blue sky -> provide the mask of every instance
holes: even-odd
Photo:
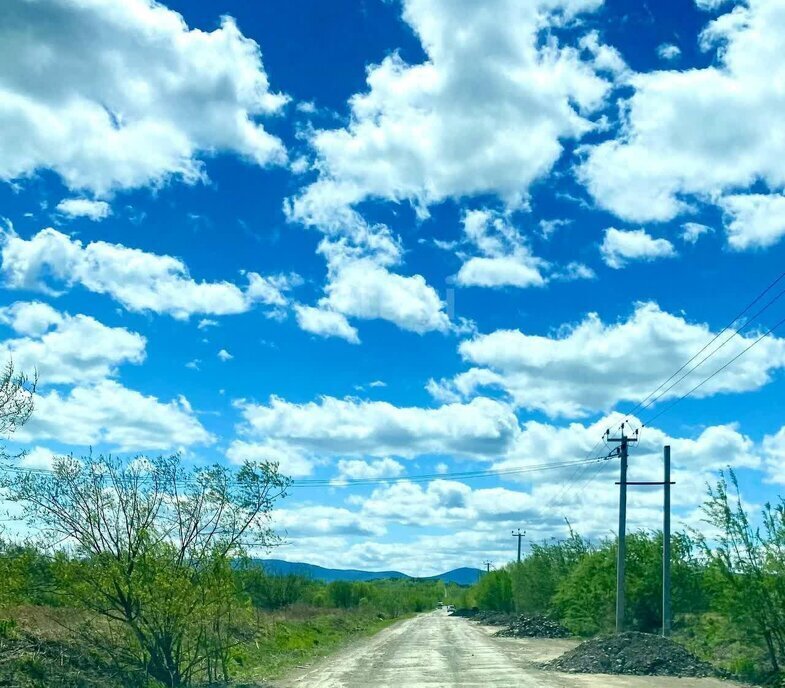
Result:
[[[289,540],[275,555],[332,566],[390,568],[425,574],[490,558],[500,564],[515,552],[509,528],[524,527],[532,540],[565,535],[564,516],[582,533],[599,538],[614,530],[616,462],[465,480],[450,473],[556,464],[605,451],[596,441],[716,334],[782,270],[785,239],[785,141],[779,132],[783,103],[785,11],[776,0],[635,3],[603,0],[454,0],[242,2],[11,0],[0,9],[0,163],[1,271],[0,352],[41,375],[36,414],[8,445],[29,450],[23,465],[47,466],[53,453],[99,451],[134,454],[180,451],[190,465],[268,458],[299,480],[334,479],[332,487],[296,486],[274,517]],[[657,479],[662,444],[673,444],[678,522],[697,526],[703,488],[724,465],[738,468],[751,507],[779,494],[785,445],[782,405],[785,342],[775,331],[691,396],[645,427],[630,464],[634,479]],[[636,428],[733,357],[784,316],[777,301],[713,356],[657,403],[630,416]],[[630,527],[657,527],[659,494],[637,491],[631,498]],[[374,485],[339,485],[342,478],[378,480]],[[413,482],[406,478],[436,472],[444,478]]]

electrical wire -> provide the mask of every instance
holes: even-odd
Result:
[[[646,404],[642,406],[642,410],[649,408],[672,389],[683,381],[705,362],[715,355],[738,335],[752,324],[764,312],[780,298],[785,294],[785,289],[783,289],[761,309],[755,314],[744,324],[737,329],[721,344],[710,353],[704,357],[694,366],[687,371],[684,375],[664,389]]]
[[[595,462],[605,460],[607,457],[597,457],[527,465],[514,468],[442,473],[433,473],[419,474],[378,479],[301,479],[292,481],[291,487],[298,488],[365,486],[385,485],[393,483],[406,482],[420,483],[438,479],[470,480],[494,477],[500,477],[552,470],[575,466],[589,465]],[[55,475],[56,471],[51,469],[5,465],[1,467],[5,472],[45,475]],[[198,484],[192,479],[185,479],[177,483],[181,485],[189,485]],[[140,476],[137,480],[144,483],[151,478]]]
[[[672,385],[658,395],[657,394],[721,337],[732,328],[734,324],[746,315],[748,311],[785,278],[785,270],[771,282],[697,352],[689,359],[682,364],[679,368],[625,414],[624,421],[613,427],[614,431],[620,428],[625,422],[629,422],[629,418],[639,410],[648,409],[666,393],[683,380],[726,345],[732,339],[751,324],[774,303],[785,294],[785,288],[776,295],[762,308],[737,329],[717,348]],[[641,431],[653,420],[663,414],[658,414],[650,419],[647,423],[643,423],[639,429]],[[689,392],[683,399],[708,381],[704,380],[701,384]],[[741,354],[730,361],[716,373],[725,368],[738,358]],[[594,452],[602,440],[599,440],[589,452]],[[680,399],[670,406],[676,405]],[[651,398],[657,395],[655,399]]]
[[[669,377],[643,399],[630,411],[626,415],[628,416],[634,414],[639,409],[653,396],[658,392],[705,351],[726,332],[772,289],[785,278],[785,271],[784,271],[762,291],[740,312],[726,325],[708,342],[678,369]],[[749,324],[759,315],[763,312],[785,293],[784,289],[741,328],[736,330],[731,338],[737,334]]]
[[[492,469],[476,471],[422,474],[381,479],[350,479],[296,480],[292,483],[294,487],[340,487],[361,485],[377,485],[404,482],[420,483],[438,479],[469,480],[492,477],[501,477],[541,471],[553,470],[575,466],[589,465],[595,462],[604,460],[606,457],[595,457],[588,459],[580,459],[529,465],[506,469]]]
[[[655,420],[672,409],[676,405],[688,397],[713,378],[728,367],[773,332],[785,323],[785,317],[762,334],[748,346],[718,369],[704,379],[672,403],[650,418],[644,423],[645,427],[649,425]]]

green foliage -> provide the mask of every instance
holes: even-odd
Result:
[[[50,559],[42,554],[37,548],[31,545],[17,545],[0,540],[0,597],[0,607],[25,603],[57,605],[58,597],[53,594],[51,566]]]
[[[73,557],[62,554],[52,564],[62,595],[71,603],[93,612],[92,620],[80,629],[86,643],[98,642],[118,669],[133,677],[151,678],[169,688],[192,685],[196,680],[228,680],[228,660],[238,639],[233,630],[245,610],[230,562],[248,540],[262,546],[276,541],[267,524],[274,501],[285,493],[289,480],[279,476],[276,465],[247,463],[236,472],[219,466],[184,472],[177,456],[152,459],[140,457],[130,462],[91,456],[79,460],[69,457],[56,460],[53,473],[22,473],[5,480],[8,499],[20,504],[30,524],[42,530],[49,540],[74,542]]]
[[[532,545],[531,553],[519,564],[511,565],[512,588],[515,610],[520,613],[549,615],[553,613],[553,599],[558,587],[590,550],[590,545],[570,529],[570,537],[565,540]]]
[[[476,601],[474,595],[475,591],[473,587],[462,586],[454,583],[450,583],[445,586],[445,593],[444,604],[451,604],[460,609],[469,609],[476,606]]]
[[[279,676],[288,669],[327,654],[337,649],[349,638],[371,634],[390,624],[393,620],[382,618],[376,611],[361,607],[347,610],[294,607],[290,610],[278,612],[271,618],[266,615],[260,619],[260,624],[253,642],[243,645],[234,661],[233,673],[238,679],[262,681]]]
[[[563,623],[576,634],[587,635],[614,630],[615,621],[616,568],[617,545],[616,540],[604,542],[596,549],[585,554],[566,578],[561,581],[554,597],[554,604]],[[645,632],[657,632],[662,626],[662,533],[628,533],[625,587],[625,612],[626,624],[629,628]],[[673,608],[682,613],[696,613],[706,610],[707,600],[703,590],[703,570],[693,555],[693,545],[686,535],[678,534],[672,537],[671,575]]]
[[[485,573],[475,587],[475,597],[477,605],[484,609],[498,611],[509,612],[513,610],[512,576],[506,568]]]
[[[714,488],[710,488],[708,499],[704,507],[707,522],[719,532],[711,543],[703,537],[698,538],[708,565],[708,581],[713,593],[713,607],[718,611],[735,622],[737,637],[755,638],[764,648],[769,668],[773,674],[780,674],[785,668],[785,501],[781,497],[778,504],[766,504],[761,513],[762,527],[753,526],[742,502],[735,473],[729,472],[730,485],[724,475]]]
[[[319,586],[307,577],[293,574],[283,575],[268,575],[263,568],[250,562],[245,562],[237,572],[238,584],[255,608],[270,610],[282,609],[298,602],[311,601],[316,597]]]
[[[325,586],[323,593],[316,592],[310,600],[314,603],[337,608],[350,609],[360,607],[377,610],[388,617],[395,618],[407,613],[424,611],[432,609],[445,598],[445,585],[438,581],[410,579],[385,579],[376,581],[364,582],[334,581]]]

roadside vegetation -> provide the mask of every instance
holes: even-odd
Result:
[[[735,476],[731,471],[709,490],[703,510],[711,539],[693,532],[672,535],[672,578],[673,638],[702,658],[744,680],[781,685],[785,677],[785,500],[766,505],[754,524],[741,501]],[[617,541],[611,539],[593,544],[571,530],[568,538],[532,545],[531,552],[520,564],[514,563],[484,575],[473,587],[459,591],[449,600],[458,607],[550,617],[580,637],[614,632]],[[655,634],[661,631],[662,533],[638,532],[627,536],[626,619],[627,629]]]
[[[223,466],[186,468],[178,456],[124,460],[109,456],[55,457],[50,469],[22,468],[0,449],[4,463],[0,487],[15,537],[0,534],[0,685],[21,688],[184,688],[232,684],[253,686],[291,666],[335,648],[349,636],[373,632],[400,616],[434,607],[447,594],[442,582],[411,580],[324,584],[296,576],[270,576],[246,556],[249,551],[265,551],[281,542],[269,523],[273,507],[285,496],[290,483],[274,463],[247,462],[236,469]],[[28,420],[33,410],[35,383],[8,366],[0,374],[0,433],[7,437]]]
[[[433,608],[447,594],[444,584],[434,581],[398,580],[323,583],[298,576],[271,576],[253,562],[234,561],[220,574],[219,581],[200,579],[170,581],[161,587],[161,575],[144,582],[145,599],[137,604],[137,615],[151,624],[150,639],[160,636],[159,644],[176,635],[168,676],[154,676],[153,652],[137,634],[129,631],[125,620],[109,618],[95,609],[96,604],[83,602],[84,589],[97,583],[91,579],[94,563],[62,552],[54,554],[36,547],[2,542],[0,546],[0,653],[0,684],[20,688],[153,688],[163,686],[241,685],[251,688],[294,667],[334,651],[351,638],[372,634],[408,614]],[[169,614],[178,621],[176,630],[168,625]],[[198,598],[198,609],[190,611]]]
[[[140,457],[128,462],[109,457],[57,458],[52,471],[14,471],[2,481],[5,497],[41,537],[23,544],[0,539],[0,685],[56,688],[97,686],[139,688],[214,685],[244,679],[248,686],[330,650],[351,636],[369,633],[406,614],[432,608],[447,595],[444,584],[436,581],[398,580],[322,583],[296,575],[272,576],[244,555],[248,547],[272,547],[279,541],[268,525],[270,511],[289,486],[274,464],[246,464],[238,470],[216,467],[186,471],[175,456],[152,459]]]

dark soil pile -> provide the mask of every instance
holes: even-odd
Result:
[[[712,666],[697,658],[680,645],[670,640],[659,636],[634,632],[598,637],[587,641],[556,659],[544,665],[546,669],[574,673],[594,673],[691,677],[706,677],[718,675]]]
[[[504,612],[486,611],[481,611],[474,616],[474,620],[482,624],[489,625],[506,626],[511,624],[516,619],[515,615]]]
[[[449,613],[450,616],[455,616],[468,618],[472,618],[476,617],[479,612],[476,608],[470,609],[463,608],[455,610]]]
[[[540,616],[528,617],[523,615],[518,617],[511,623],[509,627],[498,631],[494,636],[501,637],[514,637],[519,638],[530,637],[553,638],[563,638],[570,637],[571,633],[564,627],[557,623],[545,617]]]

